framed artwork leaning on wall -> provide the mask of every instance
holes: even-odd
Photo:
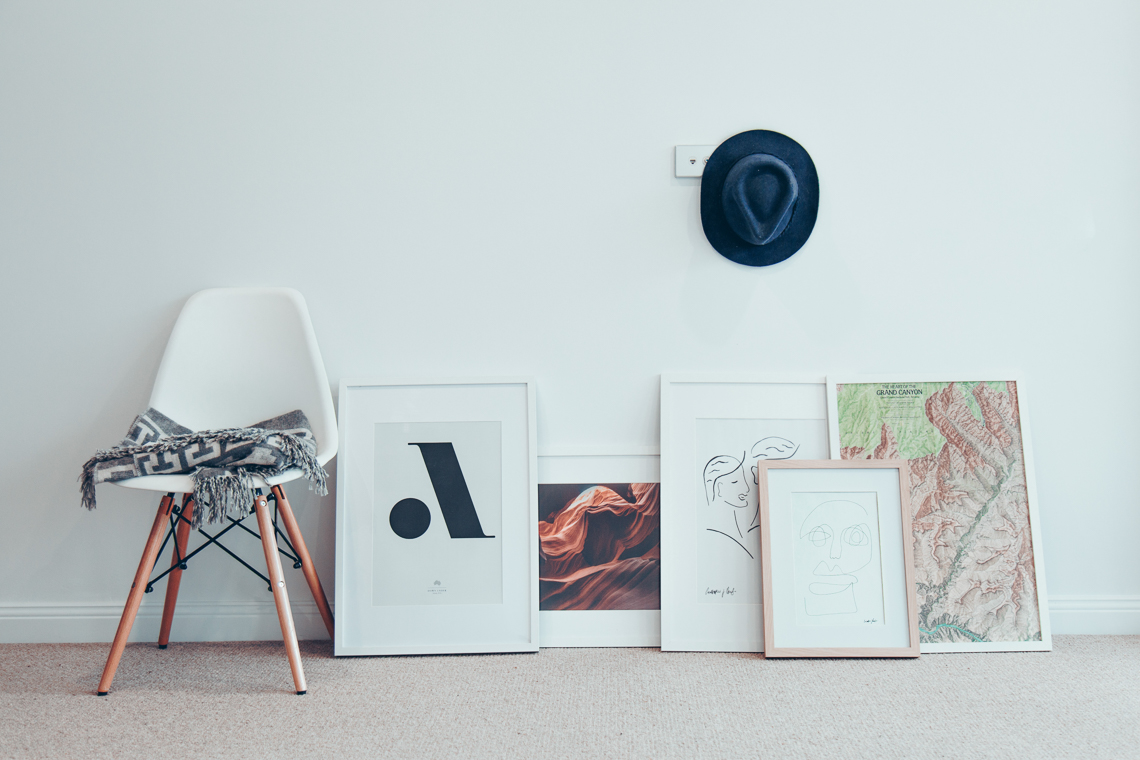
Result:
[[[919,638],[912,551],[908,464],[901,460],[801,461],[760,462],[759,473],[765,657],[919,657]]]
[[[546,647],[656,647],[660,645],[660,509],[659,460],[656,450],[626,450],[609,454],[565,449],[539,455],[539,569],[541,646]]]
[[[662,650],[756,652],[763,651],[757,463],[791,459],[826,459],[828,455],[825,377],[753,374],[663,375],[661,382],[661,565]]]
[[[926,653],[970,651],[1046,651],[1051,649],[1050,624],[1024,382],[1012,373],[984,373],[969,381],[940,376],[828,377],[831,455],[846,460],[902,458],[910,463],[915,575],[922,652]]]
[[[337,547],[335,655],[351,655],[517,652],[538,650],[536,390],[531,380],[509,378],[447,381],[341,381],[338,413],[341,443],[337,468]]]

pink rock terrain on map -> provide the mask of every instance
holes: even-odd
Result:
[[[964,394],[954,383],[926,399],[926,416],[946,440],[939,452],[910,460],[914,543],[920,626],[924,642],[1041,640],[1025,471],[1015,383],[1008,383],[1006,393],[998,392],[985,383],[976,384],[972,394],[982,414],[981,422],[971,411]],[[841,458],[900,458],[895,435],[888,424],[882,424],[880,444],[870,452],[860,447],[843,447]]]

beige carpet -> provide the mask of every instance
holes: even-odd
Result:
[[[295,696],[281,643],[173,644],[165,652],[145,643],[129,645],[109,697],[94,696],[107,645],[0,645],[0,755],[7,757],[126,757],[608,758],[869,757],[965,758],[1140,757],[1140,637],[1057,636],[1053,653],[929,655],[917,661],[767,661],[752,655],[664,653],[646,649],[544,649],[540,654],[333,659],[329,642],[302,642],[309,694]]]

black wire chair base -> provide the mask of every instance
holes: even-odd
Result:
[[[225,517],[230,523],[214,536],[201,528],[197,530],[207,541],[183,557],[180,552],[175,534],[180,523],[185,523],[193,530],[192,522],[183,514],[182,506],[174,505],[168,518],[169,529],[156,557],[152,572],[162,556],[168,543],[171,543],[174,559],[169,568],[147,582],[145,593],[153,592],[155,584],[171,573],[175,569],[184,570],[188,569],[188,562],[209,546],[214,544],[266,583],[268,591],[273,592],[271,580],[219,541],[225,534],[236,528],[243,530],[261,542],[261,535],[244,524],[244,520],[255,515],[254,511],[241,520]],[[299,569],[303,564],[287,535],[278,528],[278,504],[276,496],[271,490],[267,498],[273,501],[273,526],[279,553],[293,561],[293,567]],[[282,543],[289,548],[289,552],[281,547]],[[170,493],[169,496],[172,500],[176,494]],[[261,496],[261,489],[257,489],[257,495]]]

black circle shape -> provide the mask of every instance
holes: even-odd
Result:
[[[390,511],[389,520],[392,530],[400,537],[406,539],[414,539],[423,535],[429,527],[431,520],[431,514],[425,503],[418,499],[412,498],[405,498],[395,504]]]
[[[767,130],[751,130],[734,136],[722,143],[710,156],[703,171],[700,204],[702,225],[708,241],[720,254],[737,263],[749,266],[768,266],[786,260],[805,244],[813,229],[818,214],[819,194],[818,176],[812,158],[801,145],[787,135]],[[742,238],[735,232],[726,217],[723,200],[726,179],[733,168],[743,157],[766,154],[777,158],[792,170],[799,188],[791,217],[780,234],[765,244],[757,245]]]

